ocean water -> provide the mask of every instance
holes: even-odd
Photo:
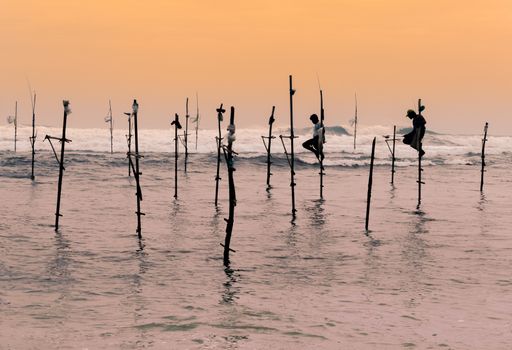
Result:
[[[512,345],[512,266],[511,205],[512,137],[489,137],[485,192],[479,192],[481,135],[426,135],[422,207],[416,211],[417,194],[415,152],[400,143],[394,187],[390,183],[390,156],[382,137],[390,128],[374,127],[362,130],[356,153],[351,149],[351,135],[327,134],[324,200],[319,199],[318,167],[310,153],[299,152],[296,173],[297,218],[291,221],[289,169],[277,138],[271,190],[265,191],[266,167],[260,130],[238,130],[235,148],[240,154],[236,162],[235,178],[237,197],[230,269],[223,267],[222,255],[228,205],[226,168],[223,162],[219,207],[214,207],[215,146],[214,131],[201,131],[197,153],[192,145],[187,174],[183,172],[183,156],[180,161],[178,200],[174,200],[174,162],[169,131],[141,130],[143,210],[141,242],[136,238],[135,183],[127,174],[125,131],[116,131],[115,154],[108,154],[109,142],[107,131],[70,129],[63,188],[61,230],[53,232],[58,168],[47,142],[37,144],[36,182],[29,180],[28,129],[20,128],[19,153],[13,154],[11,129],[0,127],[0,349],[403,349],[510,349]],[[374,134],[378,139],[369,234],[364,229],[370,144]],[[59,129],[39,129],[39,141],[46,132],[58,137]],[[310,131],[299,132],[298,145]]]

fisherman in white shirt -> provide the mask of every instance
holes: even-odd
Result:
[[[320,142],[324,143],[323,142],[323,134],[322,136],[323,128],[316,114],[312,114],[310,117],[311,122],[314,124],[313,131],[313,138],[308,140],[303,143],[303,147],[308,150],[314,153],[317,158],[323,160],[324,156],[323,152],[320,149]]]

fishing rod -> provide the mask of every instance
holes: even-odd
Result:
[[[370,211],[371,197],[373,181],[373,173],[374,163],[375,151],[376,137],[374,137],[372,144],[372,148],[370,165],[369,176],[368,184],[367,201],[365,228],[365,229],[368,234],[369,228],[369,219]]]
[[[294,177],[295,175],[294,166],[295,162],[294,147],[294,139],[297,137],[294,135],[293,120],[293,96],[295,92],[292,87],[292,75],[289,76],[289,85],[290,107],[290,135],[288,136],[281,135],[279,136],[281,140],[288,163],[290,167],[290,181],[292,204],[292,216],[294,220],[296,216],[295,201],[295,187],[296,185]],[[284,138],[290,139],[290,153],[288,152],[284,142]]]
[[[15,103],[15,112],[14,116],[8,116],[7,121],[9,124],[13,124],[14,128],[14,153],[16,153],[17,143],[16,145],[17,139],[17,100]]]
[[[131,147],[132,133],[131,135],[132,129],[132,113],[128,112],[124,112],[124,114],[128,116],[128,134],[126,135],[125,136],[127,140],[128,151],[127,154],[131,154]],[[131,166],[129,161],[128,164],[128,175],[131,176]]]
[[[272,175],[271,170],[271,143],[275,136],[272,136],[272,127],[275,120],[274,116],[275,106],[272,107],[272,112],[268,122],[269,126],[269,131],[268,136],[261,136],[264,145],[267,152],[267,178],[266,182],[267,186],[267,191],[271,189],[270,180],[270,176]],[[265,140],[266,138],[268,141],[268,145]]]
[[[217,149],[217,164],[215,182],[216,180],[215,197],[215,206],[219,205],[218,204],[218,200],[219,182],[221,180],[220,175],[221,150],[222,146],[222,141],[223,139],[221,133],[221,123],[223,120],[223,113],[225,113],[225,109],[223,109],[223,104],[221,104],[219,108],[215,111],[217,111],[218,125],[218,136],[216,137]]]
[[[232,105],[230,112],[230,123],[227,129],[228,130],[227,139],[228,142],[227,146],[223,146],[223,151],[226,162],[228,173],[229,197],[229,211],[228,218],[224,220],[227,222],[226,229],[225,243],[220,245],[224,247],[223,261],[225,266],[228,267],[230,262],[229,257],[229,251],[236,252],[230,248],[230,244],[234,222],[234,213],[237,202],[234,178],[234,173],[236,169],[234,167],[234,159],[233,155],[237,153],[233,151],[232,146],[235,139],[235,124],[234,122],[235,110]]]
[[[485,149],[487,138],[488,126],[488,122],[485,123],[484,132],[484,136],[482,140],[481,162],[481,177],[480,188],[480,192],[483,192],[484,178],[485,168],[486,164],[485,159]]]
[[[65,169],[64,164],[65,144],[72,141],[66,138],[67,117],[71,112],[69,105],[69,101],[65,100],[63,102],[64,111],[63,118],[62,138],[59,138],[46,135],[44,140],[48,140],[50,144],[56,159],[59,164],[59,176],[58,183],[57,200],[55,217],[55,231],[58,231],[59,225],[59,219],[62,215],[60,213],[61,195],[62,191],[63,173]],[[52,140],[58,140],[61,144],[61,153],[59,158],[53,145]]]
[[[422,135],[418,134],[416,135],[418,144],[417,146],[418,152],[418,181],[417,179],[418,187],[418,198],[417,209],[420,209],[421,202],[422,188],[421,184],[425,184],[426,183],[422,181],[422,175],[423,169],[421,164],[422,156],[422,147],[421,136]],[[422,112],[425,108],[426,107],[421,104],[421,99],[418,99],[418,114],[421,118],[422,114]],[[421,130],[417,130],[418,133]]]
[[[394,184],[394,175],[396,171],[395,170],[395,159],[396,161],[395,152],[396,134],[396,124],[393,128],[393,137],[390,141],[389,136],[388,134],[384,136],[386,144],[390,152],[392,158],[391,161],[391,184]],[[390,147],[389,142],[392,142],[392,147]]]
[[[179,116],[176,112],[174,121],[171,122],[171,125],[174,125],[175,131],[175,135],[174,139],[175,149],[174,151],[175,155],[175,187],[174,198],[177,199],[178,193],[178,136],[178,129],[182,129],[182,127],[179,121]]]
[[[138,133],[138,108],[139,106],[135,98],[132,105],[132,115],[134,124],[135,148],[135,153],[128,152],[129,163],[132,169],[136,182],[136,186],[137,212],[136,210],[137,218],[137,227],[136,231],[140,240],[142,238],[141,229],[141,216],[146,214],[141,212],[141,203],[139,203],[143,200],[142,193],[140,183],[140,175],[143,175],[140,171],[139,164],[139,158],[144,157],[139,154]],[[132,158],[132,156],[135,160],[135,165]]]

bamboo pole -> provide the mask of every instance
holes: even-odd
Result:
[[[223,108],[223,104],[221,104],[219,108],[215,111],[217,111],[218,125],[218,137],[216,137],[217,145],[217,164],[215,181],[216,181],[215,196],[215,200],[214,202],[216,207],[218,204],[219,181],[221,180],[220,175],[220,168],[221,156],[222,142],[221,127],[221,123],[223,119],[223,114],[225,111]]]
[[[369,218],[370,212],[371,196],[373,181],[373,170],[374,164],[375,148],[376,138],[374,137],[372,144],[371,160],[370,165],[369,177],[368,184],[367,201],[366,216],[365,225],[365,229],[368,233],[369,227]]]
[[[485,165],[486,167],[485,156],[485,149],[487,138],[488,126],[488,122],[485,123],[484,132],[484,136],[482,140],[481,162],[481,176],[480,187],[480,191],[483,192],[484,181]]]
[[[235,128],[234,119],[235,111],[234,107],[231,107],[230,116],[230,123],[228,127],[228,134],[227,136],[228,146],[223,148],[228,172],[229,198],[229,212],[228,219],[225,219],[226,223],[226,232],[225,241],[223,246],[224,248],[223,261],[225,266],[228,267],[230,262],[229,255],[230,251],[235,251],[230,249],[230,245],[234,221],[234,215],[235,207],[237,203],[235,186],[234,181],[234,171],[235,171],[232,145],[235,140]]]
[[[271,163],[272,165],[271,156],[271,143],[275,136],[272,136],[272,130],[273,124],[275,120],[274,116],[275,106],[272,107],[272,112],[268,122],[269,126],[269,131],[268,136],[261,136],[262,140],[267,152],[267,179],[266,177],[267,190],[271,189],[270,180],[271,174],[272,176],[271,169]],[[265,142],[265,139],[267,139],[268,143]]]

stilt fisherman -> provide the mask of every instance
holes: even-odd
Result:
[[[423,149],[419,149],[426,130],[425,126],[426,122],[425,118],[421,114],[417,114],[414,110],[408,109],[406,116],[412,120],[413,124],[413,130],[409,133],[405,135],[404,134],[403,143],[409,145],[420,152],[420,157],[422,157],[425,153]]]

